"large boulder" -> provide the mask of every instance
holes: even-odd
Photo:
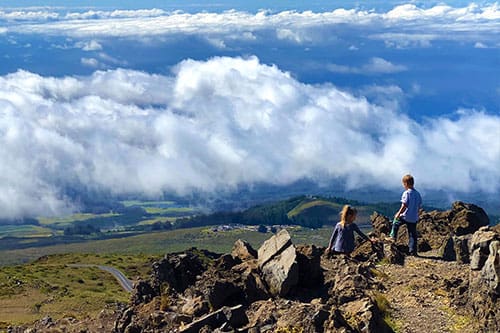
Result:
[[[480,270],[483,266],[486,261],[489,254],[490,254],[489,247],[490,243],[495,240],[499,240],[500,238],[498,233],[492,230],[487,227],[482,227],[476,232],[472,235],[469,245],[469,249],[471,254],[471,270]]]
[[[265,241],[258,251],[258,263],[264,280],[268,287],[270,294],[276,296],[285,296],[298,283],[299,275],[296,250],[291,241],[291,237],[287,231],[284,229],[277,234]]]
[[[467,304],[472,311],[475,318],[484,324],[484,332],[500,332],[500,234],[488,227],[483,227],[472,236],[471,243],[472,254],[471,261],[471,268],[468,286]]]
[[[296,259],[296,251],[294,246],[290,245],[278,254],[264,264],[261,268],[263,278],[267,284],[270,294],[276,296],[286,296],[294,286],[296,286],[299,280],[299,276],[298,265]]]
[[[287,230],[283,228],[281,231],[264,242],[258,250],[258,262],[260,267],[263,267],[267,262],[287,248],[292,245],[291,238]]]

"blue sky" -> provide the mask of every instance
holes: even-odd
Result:
[[[134,194],[154,198],[164,193],[188,194],[194,191],[214,192],[264,182],[282,186],[304,178],[323,184],[338,179],[350,190],[367,186],[398,190],[402,173],[413,172],[422,191],[441,190],[451,193],[480,193],[491,197],[500,193],[500,39],[500,7],[493,2],[345,1],[222,1],[208,3],[197,1],[75,1],[37,1],[0,1],[0,136],[0,210],[6,216],[57,214],[79,209],[67,189],[123,195]]]

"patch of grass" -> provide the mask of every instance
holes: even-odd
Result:
[[[372,275],[376,278],[383,280],[388,280],[390,278],[389,275],[388,275],[380,270],[379,270],[375,268],[370,268],[370,271]]]
[[[383,313],[389,312],[390,308],[390,304],[386,297],[381,293],[375,291],[373,294],[373,300],[376,304],[379,310]]]
[[[166,208],[158,207],[144,207],[144,208],[147,213],[154,214],[165,214],[165,215],[173,213],[187,213],[192,212],[195,210],[193,208],[189,207],[170,207]]]
[[[62,318],[66,313],[71,313],[78,318],[96,314],[104,308],[106,304],[119,302],[124,303],[129,302],[130,294],[124,291],[112,275],[95,267],[67,267],[68,264],[77,263],[102,265],[104,264],[120,268],[129,278],[141,277],[146,278],[150,273],[152,261],[160,258],[142,255],[130,255],[120,256],[116,255],[70,254],[43,257],[29,264],[3,267],[0,268],[0,322],[5,323],[5,326],[28,323],[48,315],[55,319]]]
[[[7,237],[28,237],[26,238],[35,237],[49,237],[53,235],[53,231],[49,228],[33,225],[0,225],[0,238]]]
[[[375,291],[373,294],[372,298],[375,303],[382,314],[383,320],[387,326],[397,333],[401,330],[402,324],[401,322],[391,317],[391,307],[390,303],[387,299],[382,293]]]
[[[469,330],[471,326],[474,321],[474,319],[469,316],[460,314],[456,312],[456,310],[448,306],[443,306],[439,309],[444,312],[451,318],[453,322],[452,327],[449,328],[450,332],[457,333],[464,331],[464,329],[469,328]]]
[[[448,297],[448,292],[445,290],[441,288],[436,288],[438,289],[433,290],[433,293],[438,296],[444,297]]]
[[[40,224],[45,225],[53,225],[61,227],[68,225],[74,222],[83,221],[98,218],[105,218],[113,216],[119,216],[119,214],[108,213],[104,214],[77,213],[79,214],[73,214],[68,216],[60,217],[39,217],[38,220]]]
[[[377,265],[383,266],[387,266],[391,264],[389,259],[386,257],[382,258],[379,262],[378,260]]]

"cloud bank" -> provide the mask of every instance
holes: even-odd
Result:
[[[230,40],[241,38],[246,39],[250,36],[261,33],[266,37],[271,30],[278,39],[300,44],[320,43],[325,37],[338,34],[340,30],[353,31],[361,29],[373,31],[368,38],[385,40],[388,46],[402,47],[427,46],[434,40],[465,40],[477,42],[490,42],[498,45],[497,35],[500,28],[500,11],[497,3],[486,5],[472,3],[466,7],[454,7],[447,5],[438,5],[428,9],[420,8],[413,4],[400,5],[386,12],[377,12],[373,10],[349,9],[337,9],[329,12],[295,11],[286,11],[274,13],[265,10],[255,13],[251,13],[233,10],[220,13],[203,12],[191,14],[178,11],[168,12],[158,9],[73,12],[32,11],[28,10],[0,11],[0,21],[6,22],[7,28],[1,33],[42,34],[68,36],[82,38],[115,37],[145,37],[182,34],[209,36],[213,39],[217,36],[224,36]]]
[[[374,184],[383,188],[398,188],[402,174],[409,172],[415,175],[419,188],[498,193],[500,189],[500,141],[500,116],[477,110],[460,110],[451,118],[434,118],[420,125],[400,111],[397,103],[380,105],[331,85],[310,85],[301,83],[275,66],[261,63],[256,57],[242,58],[217,57],[204,62],[188,60],[179,63],[169,77],[122,69],[96,72],[87,77],[43,77],[23,70],[0,78],[0,217],[58,214],[76,209],[78,204],[65,197],[66,188],[79,188],[91,191],[105,191],[116,195],[133,193],[154,197],[165,191],[186,194],[192,191],[214,191],[257,182],[287,184],[306,177],[317,182],[340,178],[352,189]],[[400,92],[399,87],[390,87],[392,91]],[[370,93],[375,95],[378,90],[373,88]]]

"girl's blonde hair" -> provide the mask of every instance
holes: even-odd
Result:
[[[357,213],[357,209],[349,205],[344,205],[344,206],[341,212],[340,213],[340,222],[343,227],[346,223],[348,215],[349,216],[356,215]]]

